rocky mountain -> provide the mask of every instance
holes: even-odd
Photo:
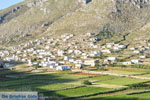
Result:
[[[43,36],[52,35],[58,36],[61,34],[69,33],[73,33],[77,35],[88,32],[93,32],[97,33],[96,37],[97,37],[99,41],[108,40],[108,41],[113,40],[117,42],[119,41],[128,42],[132,43],[133,38],[136,42],[143,41],[146,37],[149,41],[149,33],[150,25],[149,27],[150,17],[150,0],[25,0],[25,1],[13,6],[6,9],[0,11],[0,31],[1,39],[0,43],[4,45],[10,45],[28,41],[28,40],[33,39],[39,38]]]

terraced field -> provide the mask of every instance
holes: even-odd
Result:
[[[118,78],[110,80],[109,80],[98,82],[96,83],[101,84],[101,83],[104,84],[117,85],[128,85],[138,83],[145,82],[149,80],[136,79],[128,78],[124,78],[120,77],[122,78]]]
[[[136,84],[145,82],[149,82],[150,80],[136,79],[131,78],[127,77],[123,77],[107,75],[83,74],[85,73],[80,74],[80,73],[68,71],[60,72],[44,72],[40,73],[24,72],[26,71],[0,69],[0,77],[1,75],[0,82],[0,91],[38,91],[39,95],[51,97],[64,98],[71,98],[76,100],[80,99],[93,100],[121,100],[123,99],[119,99],[123,97],[125,98],[124,100],[142,100],[144,99],[140,99],[143,95],[146,99],[149,98],[149,93],[143,93],[135,95],[128,95],[128,93],[130,93],[138,91],[146,91],[150,90],[149,88],[137,88],[139,89],[134,88],[130,89],[129,86],[133,84]],[[87,80],[93,84],[91,85],[87,85],[82,83],[86,80]]]
[[[83,87],[79,88],[66,90],[58,91],[50,93],[43,94],[46,96],[51,96],[66,97],[72,97],[77,96],[88,95],[100,92],[104,92],[112,90],[112,89],[98,87],[86,86],[88,87]]]

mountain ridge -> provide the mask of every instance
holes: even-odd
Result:
[[[116,41],[119,41],[126,35],[134,30],[140,29],[143,26],[150,22],[149,18],[150,16],[149,12],[150,6],[149,8],[150,0],[77,0],[79,1],[73,0],[72,1],[66,0],[67,1],[59,0],[28,0],[16,5],[15,5],[9,8],[0,11],[0,24],[1,44],[17,44],[18,41],[18,43],[27,41],[31,39],[35,39],[41,37],[41,36],[54,35],[59,36],[60,34],[71,33],[80,34],[88,32],[95,32],[98,34],[106,29],[110,32],[109,33],[105,32],[104,33],[110,34],[111,38],[115,37],[114,40],[119,39]],[[107,37],[102,37],[100,36],[101,39],[105,38],[107,41]]]

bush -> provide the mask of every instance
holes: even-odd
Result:
[[[36,58],[32,58],[31,61],[32,62],[36,62],[38,60]]]
[[[41,65],[40,67],[37,63],[37,65],[33,65],[34,68],[37,69],[41,67]]]
[[[90,81],[86,80],[84,80],[83,83],[85,85],[92,85],[92,83]]]
[[[97,68],[97,70],[103,71],[107,71],[109,70],[104,68],[104,67],[101,67]]]
[[[122,68],[127,67],[126,65],[122,65],[114,64],[109,64],[110,67],[124,67]]]
[[[150,85],[149,84],[141,83],[136,83],[138,84],[133,84],[129,86],[129,89],[149,89],[150,87]]]
[[[130,67],[136,68],[149,69],[150,69],[150,66],[148,65],[138,64],[140,65],[133,65]]]

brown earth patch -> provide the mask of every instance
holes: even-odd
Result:
[[[4,80],[4,81],[9,79],[4,78],[0,78],[0,80]]]
[[[101,76],[98,74],[93,74],[87,73],[79,72],[77,73],[73,73],[73,75],[79,75],[92,76]]]

